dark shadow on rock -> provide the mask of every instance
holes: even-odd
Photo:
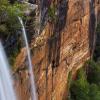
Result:
[[[90,9],[90,13],[89,26],[89,46],[91,58],[93,55],[95,43],[95,34],[96,36],[95,32],[96,20],[95,11],[95,7],[94,3],[95,5],[95,0],[91,0],[90,5],[89,3]]]
[[[53,26],[52,29],[53,30],[51,34],[52,34],[49,40],[48,41],[48,51],[49,49],[47,56],[48,56],[47,60],[48,59],[47,69],[48,69],[48,65],[51,64],[52,69],[52,73],[51,77],[52,77],[51,83],[52,87],[52,93],[53,93],[55,85],[54,87],[55,78],[54,80],[56,72],[55,68],[56,69],[59,65],[60,61],[60,56],[61,42],[61,36],[62,36],[61,34],[66,25],[67,14],[68,8],[68,2],[65,1],[67,0],[62,0],[58,3],[57,8],[57,10],[58,14],[56,18],[56,22],[51,26]],[[47,92],[46,94],[46,100],[47,100]],[[48,79],[47,77],[48,77],[46,72],[46,77]],[[49,83],[47,82],[48,80],[46,80],[47,84]],[[52,98],[52,94],[51,95],[51,100]],[[46,88],[47,90],[47,87]]]
[[[58,66],[59,65],[60,55],[61,40],[61,33],[65,26],[66,26],[67,13],[68,7],[67,9],[68,5],[68,1],[67,3],[66,0],[61,0],[58,5],[58,12],[57,10],[58,13],[57,20],[55,24],[54,25],[53,30],[53,34],[49,40],[48,39],[49,52],[49,56],[48,57],[49,63],[52,63],[52,66],[53,68]]]
[[[98,8],[97,17],[97,21],[96,25],[97,23],[96,27],[97,25],[96,30],[96,37],[95,48],[93,56],[93,58],[96,62],[100,60],[100,33],[99,35],[100,31],[99,32],[100,28],[100,10]],[[98,5],[100,4],[99,0],[98,3],[97,1]]]
[[[48,2],[53,0],[40,0],[40,33],[41,33],[43,29],[47,22],[48,18],[48,9],[50,5],[50,2]]]
[[[36,2],[36,0],[28,0],[29,3],[35,4]]]

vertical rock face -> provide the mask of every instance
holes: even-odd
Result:
[[[32,60],[34,72],[36,77],[35,77],[37,89],[38,99],[41,100],[62,100],[66,99],[67,95],[67,87],[68,75],[71,70],[73,74],[78,70],[76,69],[81,68],[84,63],[84,62],[90,58],[92,54],[94,49],[95,35],[95,30],[97,15],[98,10],[99,6],[99,1],[97,0],[86,0],[58,0],[57,2],[56,0],[57,12],[58,12],[56,21],[55,23],[49,22],[46,25],[40,36],[36,40],[32,45],[31,47],[33,48],[32,51],[33,53]],[[29,79],[29,77],[28,73],[26,69],[21,67],[18,67],[16,72],[15,74],[17,87],[17,91],[20,91],[19,94],[22,97],[21,100],[29,100],[30,92],[30,84],[28,83]],[[26,57],[22,57],[22,53],[24,52],[23,50],[19,56],[24,59]],[[22,65],[17,63],[17,65],[15,64],[17,66]],[[39,38],[43,38],[41,39],[39,41]],[[98,17],[100,14],[98,13]]]

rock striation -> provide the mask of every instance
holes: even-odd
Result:
[[[51,5],[55,4],[55,6],[57,9],[56,20],[51,21],[47,20],[45,21],[47,21],[40,35],[36,39],[32,40],[32,42],[30,45],[32,53],[32,58],[33,68],[35,76],[35,80],[36,82],[38,99],[41,100],[66,100],[67,96],[67,92],[68,88],[67,85],[69,72],[72,72],[73,76],[76,73],[77,69],[78,69],[84,65],[85,61],[91,58],[94,50],[95,40],[96,35],[95,32],[95,28],[98,21],[100,21],[100,4],[99,0],[88,0],[56,0],[52,0]],[[30,100],[30,87],[31,89],[29,82],[29,74],[27,70],[27,64],[23,63],[26,59],[25,58],[25,53],[24,48],[20,53],[18,57],[16,58],[16,62],[15,64],[16,70],[14,74],[15,80],[15,86],[18,92],[19,97],[23,100]]]

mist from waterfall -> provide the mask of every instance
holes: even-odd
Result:
[[[30,49],[28,43],[27,36],[26,35],[26,31],[22,20],[19,16],[18,18],[22,26],[22,30],[23,36],[25,43],[27,51],[28,60],[29,62],[29,67],[30,79],[31,85],[31,89],[32,95],[31,93],[32,97],[32,100],[37,100],[36,89],[35,84],[33,71],[32,67],[32,63],[31,58]]]
[[[14,91],[12,78],[10,74],[9,66],[5,53],[2,45],[0,41],[0,100],[16,100],[16,98],[15,91]]]

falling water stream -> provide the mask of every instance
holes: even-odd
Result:
[[[27,51],[28,58],[29,64],[29,69],[30,77],[31,85],[31,89],[32,95],[31,93],[32,96],[32,100],[37,100],[36,89],[34,80],[34,76],[32,68],[32,64],[31,59],[30,51],[27,38],[26,33],[26,31],[22,20],[19,16],[18,18],[22,26],[22,30],[23,36],[25,43]]]
[[[15,91],[14,91],[12,78],[10,74],[9,65],[6,58],[3,47],[0,41],[0,100],[16,100],[16,98]]]

